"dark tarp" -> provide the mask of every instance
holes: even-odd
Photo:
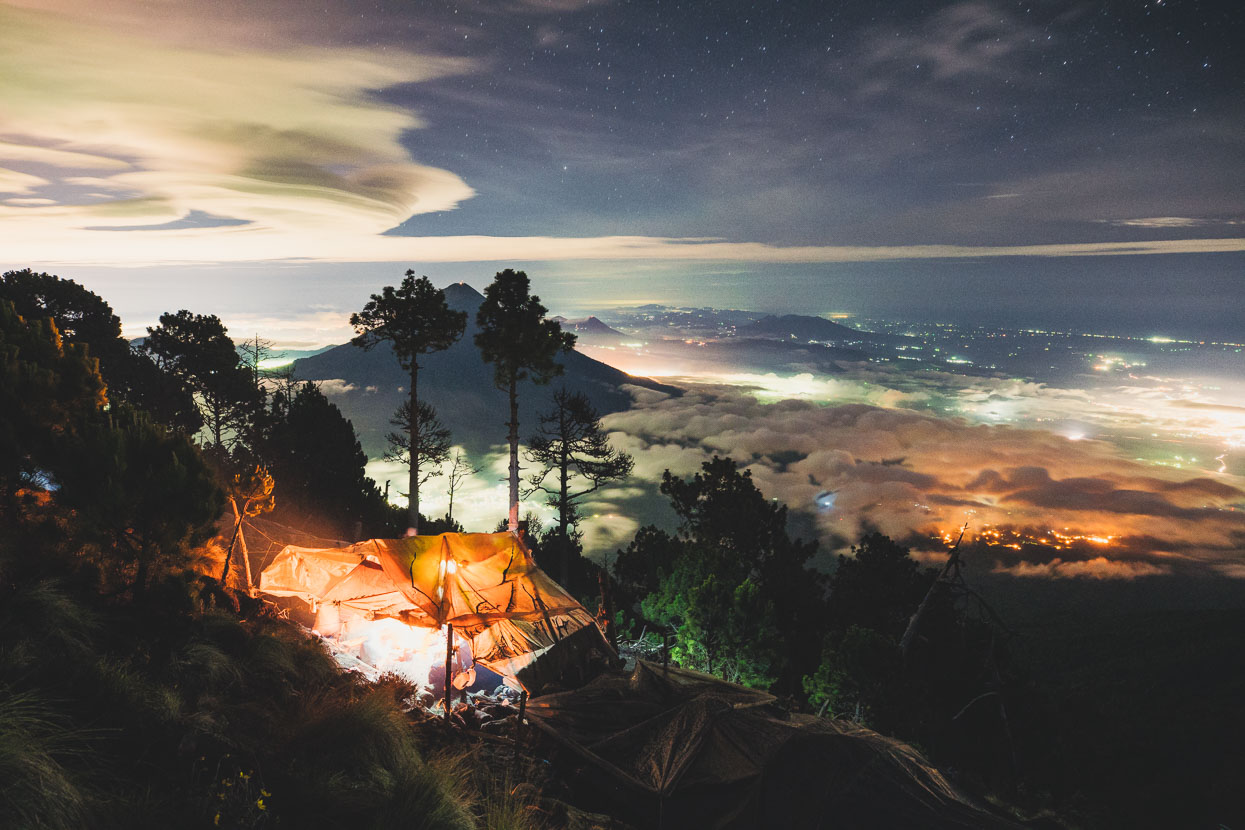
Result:
[[[1015,826],[973,804],[910,747],[853,724],[805,715],[788,715],[775,707],[773,696],[690,671],[639,662],[633,672],[604,674],[581,689],[534,698],[527,709],[533,723],[590,764],[597,792],[614,796],[614,808],[647,828],[1003,828]]]

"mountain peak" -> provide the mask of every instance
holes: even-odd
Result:
[[[560,315],[549,319],[559,323],[563,330],[573,332],[581,336],[617,338],[626,337],[622,333],[612,328],[595,316],[590,316],[583,319],[568,319]]]
[[[464,282],[450,284],[442,289],[448,306],[453,310],[474,312],[484,300],[484,296],[473,287]]]

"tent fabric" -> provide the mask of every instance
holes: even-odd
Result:
[[[334,582],[318,597],[321,603],[334,604],[375,616],[399,616],[410,607],[405,595],[393,585],[379,564],[366,559],[347,574]]]
[[[666,669],[640,661],[633,672],[602,675],[581,689],[535,698],[528,703],[530,720],[597,770],[597,791],[614,792],[617,803],[645,826],[724,828],[779,827],[824,828],[1003,828],[1015,826],[973,804],[910,747],[853,724],[780,711],[767,694],[673,667]]]
[[[336,549],[317,549],[288,545],[279,553],[274,561],[260,573],[260,591],[276,596],[297,597],[309,602],[314,602],[334,584],[354,570],[366,557],[350,548]]]
[[[298,597],[309,603],[333,605],[335,621],[361,615],[368,618],[393,617],[415,627],[440,628],[452,623],[457,636],[471,639],[475,660],[507,677],[514,677],[546,651],[579,630],[594,624],[594,616],[536,566],[530,552],[517,535],[509,533],[479,534],[448,533],[437,536],[418,536],[392,540],[374,539],[339,548],[321,549],[287,546],[260,575],[260,590],[274,595]]]

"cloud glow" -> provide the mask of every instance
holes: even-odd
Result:
[[[728,455],[745,464],[764,493],[814,517],[824,547],[842,549],[873,528],[933,553],[932,539],[953,537],[967,523],[970,539],[991,543],[994,570],[1019,576],[1053,578],[1128,578],[1180,571],[1239,572],[1240,549],[1245,539],[1245,479],[1205,469],[1212,461],[1186,469],[1127,457],[1121,451],[1131,430],[1151,414],[1159,445],[1189,440],[1191,423],[1166,420],[1170,412],[1189,408],[1175,399],[1162,404],[1159,394],[1139,398],[1128,412],[1120,406],[1118,391],[1100,401],[1093,390],[1047,390],[1041,386],[967,377],[961,390],[929,389],[929,412],[863,402],[882,398],[876,380],[835,379],[832,402],[773,397],[775,384],[762,375],[758,384],[693,384],[682,398],[643,395],[633,410],[606,417],[618,445],[636,456],[637,475],[653,479],[664,469],[687,476],[713,455]],[[1051,428],[1070,417],[1099,419],[1101,437],[1073,442]],[[1013,405],[1013,423],[998,423],[975,412],[985,400]],[[1232,441],[1245,425],[1238,413],[1232,423],[1208,420],[1201,428],[1230,431]],[[819,495],[834,492],[833,508],[817,510]],[[1214,414],[1233,417],[1232,408],[1214,408]]]
[[[420,163],[410,141],[426,125],[415,109],[385,103],[374,92],[484,70],[480,61],[377,47],[306,45],[272,19],[245,21],[236,10],[217,9],[226,19],[214,25],[212,14],[112,1],[90,10],[75,4],[31,1],[0,6],[0,216],[10,263],[119,266],[287,261],[356,262],[668,261],[681,262],[829,263],[1029,257],[1084,257],[1245,251],[1245,239],[1233,238],[1006,245],[788,245],[728,238],[633,235],[583,236],[521,235],[392,236],[383,234],[415,215],[452,210],[476,193],[456,172]],[[933,68],[933,78],[991,77],[1008,51],[1024,44],[1018,33],[984,52],[978,40],[998,27],[971,4],[934,16],[932,44],[899,48],[890,36],[871,47],[869,60],[885,64],[917,54]],[[1193,225],[1178,216],[1124,221],[1122,226],[1182,229]],[[575,7],[557,2],[545,11]]]
[[[197,49],[168,45],[135,32],[70,21],[53,15],[0,6],[0,168],[0,220],[7,230],[6,253],[17,260],[134,263],[292,258],[317,237],[333,239],[341,258],[349,246],[374,237],[416,213],[451,209],[474,192],[456,174],[414,162],[398,138],[422,125],[415,115],[371,97],[370,91],[469,70],[469,61],[384,50],[323,47]],[[183,219],[193,211],[245,224],[172,230],[111,232],[107,229],[158,226]],[[51,202],[31,205],[11,198],[33,194]]]

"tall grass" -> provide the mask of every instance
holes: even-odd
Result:
[[[321,644],[287,623],[260,615],[240,620],[237,611],[193,580],[171,579],[154,586],[142,604],[37,577],[0,585],[0,828],[177,827],[211,825],[218,814],[223,826],[259,828],[274,826],[473,830],[481,825],[512,830],[531,826],[487,818],[501,813],[477,795],[480,780],[462,757],[423,758],[400,703],[411,690],[393,682],[369,685],[341,671]]]
[[[476,778],[481,792],[480,819],[485,830],[543,830],[547,824],[540,812],[514,795],[514,789],[509,774],[498,777],[495,771],[488,771]]]
[[[80,828],[87,825],[92,798],[80,775],[71,771],[67,763],[90,752],[83,735],[55,713],[50,705],[31,693],[16,694],[0,687],[0,783],[0,826],[16,828]]]
[[[94,637],[100,627],[98,615],[66,592],[56,580],[44,579],[22,585],[6,593],[0,605],[0,676],[15,676],[42,669],[55,662],[70,662],[84,659],[92,653]]]
[[[287,748],[293,762],[284,788],[294,802],[288,806],[297,818],[331,827],[335,822],[361,827],[402,827],[414,830],[472,830],[475,826],[465,774],[453,764],[428,764],[421,758],[411,727],[386,690],[376,690],[357,700],[345,701],[340,697],[325,697],[308,708],[307,719]]]

